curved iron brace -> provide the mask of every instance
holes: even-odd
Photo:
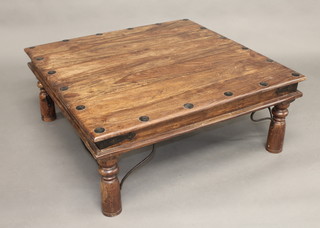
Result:
[[[258,122],[266,120],[271,120],[272,122],[273,117],[272,112],[270,107],[268,107],[269,112],[270,116],[271,117],[267,117],[258,119],[254,119],[254,115],[256,112],[257,111],[252,112],[250,116],[250,119],[254,122]]]

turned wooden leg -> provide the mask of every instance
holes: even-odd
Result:
[[[43,121],[48,122],[54,121],[56,119],[55,106],[53,101],[49,95],[48,95],[43,86],[41,82],[38,81],[38,85],[37,83],[38,88],[40,88],[39,98],[40,100],[40,105],[41,117]]]
[[[117,163],[118,160],[116,156],[111,158],[97,160],[99,167],[99,172],[101,176],[100,188],[101,190],[102,210],[103,214],[110,217],[118,215],[122,211],[121,202],[120,185],[119,181],[117,177],[119,170]]]
[[[285,129],[286,125],[285,119],[288,114],[288,108],[290,104],[290,102],[282,102],[284,103],[277,104],[272,110],[273,118],[270,124],[269,130],[266,147],[266,150],[272,153],[279,153],[282,151],[285,133]]]

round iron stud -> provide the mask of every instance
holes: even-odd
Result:
[[[45,59],[42,57],[36,57],[35,59],[38,61]]]
[[[30,49],[34,49],[36,47],[34,46],[30,47],[28,48]]]
[[[300,74],[296,72],[293,72],[292,75],[293,76],[298,77],[296,76],[300,76]]]
[[[53,71],[48,71],[48,75],[49,73],[51,75],[56,73],[56,71],[52,70]]]
[[[103,35],[103,33],[96,33],[96,35]]]
[[[228,39],[224,36],[221,36],[218,38],[223,39]]]
[[[273,60],[268,58],[266,61],[269,62],[275,62]]]
[[[157,23],[154,25],[161,25],[163,23]]]
[[[190,19],[181,19],[184,21],[188,21]]]
[[[133,30],[133,28],[127,28],[127,30]]]
[[[225,94],[223,95],[228,96],[232,96],[234,94],[232,92],[228,91],[223,93]]]
[[[85,106],[83,105],[80,105],[76,106],[76,109],[79,110],[84,110],[85,108]]]
[[[60,88],[60,91],[64,91],[68,90],[68,86],[64,86]]]
[[[244,50],[248,50],[250,48],[243,46],[242,49]]]
[[[102,127],[98,127],[94,129],[94,132],[97,133],[103,133],[105,130],[106,129]]]
[[[259,84],[262,86],[268,86],[268,83],[266,82],[260,82]]]
[[[191,103],[187,103],[183,105],[185,107],[183,108],[190,109],[191,109],[195,106]]]
[[[149,121],[149,117],[147,116],[140,116],[139,119],[140,121],[145,122]]]
[[[200,27],[200,29],[208,29],[205,27]]]
[[[68,42],[70,40],[68,39],[65,39],[61,41],[65,42]]]

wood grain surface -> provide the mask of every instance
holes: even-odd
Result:
[[[284,101],[295,99],[303,94],[289,86],[305,80],[304,76],[242,45],[189,20],[179,20],[169,22],[103,33],[36,46],[24,49],[33,62],[29,65],[49,94],[76,128],[80,135],[95,157],[99,157],[123,152],[159,141],[216,122],[227,119]],[[131,138],[126,139],[124,135],[130,134]],[[110,140],[104,144],[100,142]]]

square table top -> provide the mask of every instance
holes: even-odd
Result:
[[[68,109],[74,120],[85,133],[95,142],[103,140],[176,118],[181,118],[190,113],[198,111],[251,94],[297,83],[305,79],[304,76],[242,45],[187,19],[143,26],[60,41],[28,48],[25,49],[40,77],[53,92],[61,104]]]

